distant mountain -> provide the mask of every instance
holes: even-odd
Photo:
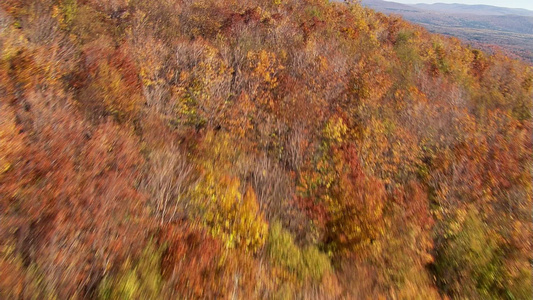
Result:
[[[533,17],[533,11],[528,10],[524,9],[508,8],[486,5],[470,5],[454,3],[454,4],[437,3],[433,4],[425,4],[421,3],[412,5],[412,6],[420,9],[425,10],[448,13],[453,14],[466,14],[490,16],[502,16],[509,15],[526,16]]]
[[[421,9],[414,6],[394,2],[379,0],[364,0],[360,2],[363,4],[363,5],[382,12],[385,11],[388,13],[395,13],[416,12],[421,12]]]
[[[379,0],[361,0],[362,5],[387,14],[397,14],[409,21],[420,24],[433,32],[458,37],[475,46],[487,49],[486,45],[493,45],[498,46],[529,62],[533,62],[533,11],[522,9],[514,9],[483,5],[447,4],[423,4],[409,5]]]

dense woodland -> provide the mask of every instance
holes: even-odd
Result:
[[[462,44],[459,40],[431,34],[420,27],[361,7],[358,3],[333,3],[321,0],[1,0],[0,5],[0,299],[532,299],[532,123],[533,69],[527,65],[499,54],[490,55]]]

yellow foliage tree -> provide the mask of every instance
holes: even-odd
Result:
[[[240,190],[242,182],[236,177],[228,174],[224,171],[228,166],[225,160],[230,154],[230,140],[226,137],[218,138],[209,133],[206,141],[210,146],[210,159],[202,163],[202,176],[192,193],[192,201],[198,210],[198,216],[214,237],[220,238],[228,248],[238,248],[254,252],[258,250],[264,245],[268,227],[263,215],[259,210],[255,192],[249,185],[243,195]]]

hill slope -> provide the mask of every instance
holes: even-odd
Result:
[[[500,54],[492,55],[465,46],[459,40],[431,34],[421,27],[354,5],[316,0],[249,1],[217,0],[184,1],[10,0],[0,2],[0,299],[375,299],[465,299],[531,299],[531,274],[531,162],[533,73],[529,66]]]
[[[398,14],[410,21],[422,25],[433,32],[461,38],[466,42],[489,51],[495,46],[508,53],[521,58],[528,62],[533,62],[533,12],[527,10],[500,8],[502,7],[457,4],[407,5],[379,0],[362,0],[363,5],[387,14]]]

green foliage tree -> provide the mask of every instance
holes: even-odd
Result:
[[[501,289],[501,265],[502,261],[498,258],[501,254],[496,240],[490,236],[491,232],[479,217],[479,213],[472,206],[457,211],[456,219],[450,221],[444,244],[437,251],[435,266],[438,282],[449,295],[453,297],[482,298],[497,298],[509,296],[502,293]]]
[[[149,244],[143,251],[142,255],[133,263],[129,257],[120,268],[118,273],[104,278],[99,286],[99,299],[137,299],[141,298],[150,299],[156,299],[160,297],[161,292],[162,280],[160,266],[161,268],[161,261],[162,249],[157,249],[155,245]]]

